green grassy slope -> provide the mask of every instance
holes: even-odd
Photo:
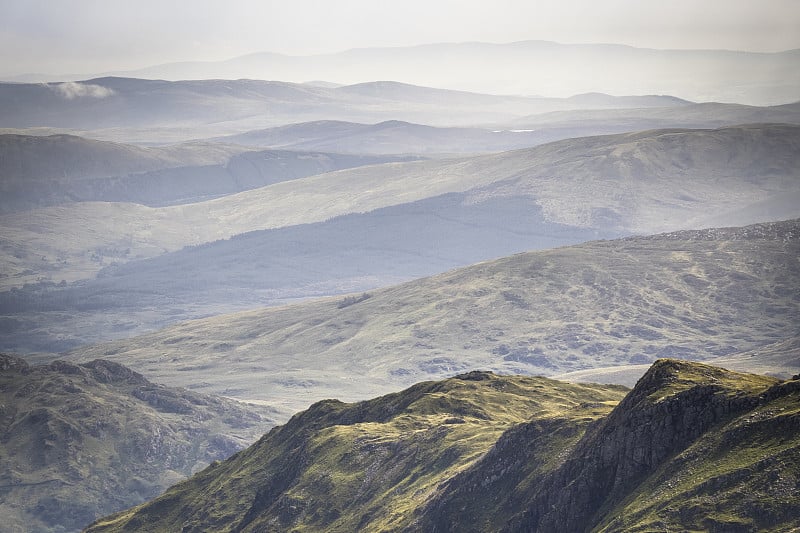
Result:
[[[664,359],[657,361],[632,391],[602,385],[572,385],[541,378],[503,377],[477,371],[440,382],[421,383],[399,393],[351,405],[327,399],[276,428],[250,448],[176,486],[151,502],[97,521],[88,532],[156,531],[429,531],[433,532],[534,531],[788,531],[800,526],[794,494],[800,475],[795,465],[800,457],[800,426],[798,422],[799,382],[738,373],[702,364]]]
[[[206,466],[212,461],[224,458],[254,441],[272,422],[269,410],[232,401],[155,385],[140,375],[116,363],[98,360],[78,366],[61,361],[41,366],[30,366],[20,359],[0,354],[0,512],[3,531],[48,532],[76,531],[98,517],[152,498],[170,485]]]
[[[90,531],[319,531],[396,530],[410,523],[414,512],[425,504],[441,482],[450,478],[480,458],[506,429],[532,418],[543,421],[564,416],[584,427],[588,421],[606,414],[625,392],[621,387],[557,383],[543,378],[503,377],[477,371],[444,381],[420,383],[403,392],[351,405],[328,399],[293,417],[286,425],[274,429],[252,447],[178,485],[151,503],[98,522]]]
[[[322,398],[336,397],[349,401],[378,395],[421,380],[439,378],[476,368],[516,373],[555,374],[617,365],[648,364],[660,356],[705,360],[757,349],[796,336],[800,313],[800,220],[749,227],[687,232],[586,243],[582,245],[516,255],[369,293],[367,298],[336,298],[186,322],[151,334],[74,351],[70,356],[79,360],[100,357],[122,361],[158,381],[241,398],[266,401],[288,415]],[[774,361],[761,371],[795,374],[797,365],[791,359]]]

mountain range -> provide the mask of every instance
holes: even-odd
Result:
[[[612,94],[672,94],[688,100],[734,102],[755,105],[772,105],[792,102],[798,99],[800,50],[771,53],[757,53],[722,50],[658,50],[611,44],[567,44],[545,41],[521,41],[503,44],[473,42],[432,44],[409,47],[353,49],[339,53],[310,56],[292,56],[263,52],[215,62],[188,62],[164,64],[134,71],[108,73],[117,76],[176,80],[199,79],[278,79],[297,82],[320,80],[342,84],[353,84],[377,80],[399,80],[413,84],[496,94],[542,95],[563,97],[577,94],[598,92]],[[61,81],[65,77],[43,76],[20,77],[16,81]],[[69,78],[75,80],[97,77],[83,75]]]
[[[440,382],[423,382],[402,392],[350,405],[326,399],[271,431],[251,447],[177,485],[149,503],[94,522],[87,532],[142,531],[381,531],[540,531],[791,531],[799,526],[794,493],[800,477],[796,464],[800,457],[798,413],[799,382],[737,373],[697,363],[659,359],[630,392],[613,386],[567,384],[540,378],[501,376],[475,371]]]
[[[577,243],[588,240],[693,227],[734,225],[797,216],[800,128],[786,125],[756,125],[707,130],[667,130],[566,140],[521,150],[467,158],[373,165],[287,181],[205,202],[154,209],[136,204],[81,202],[0,216],[4,245],[1,251],[6,269],[0,301],[4,316],[2,349],[30,351],[63,351],[85,343],[127,336],[186,319],[279,303],[293,299],[361,291],[523,251]]]
[[[490,95],[425,87],[390,81],[371,82],[331,88],[284,82],[241,79],[173,81],[106,77],[75,82],[40,84],[0,83],[0,124],[7,129],[41,128],[60,129],[62,133],[90,133],[108,140],[156,142],[173,142],[238,133],[254,129],[318,120],[333,120],[374,123],[390,120],[400,120],[436,126],[464,126],[502,122],[541,112],[595,108],[624,108],[633,105],[647,107],[684,105],[689,103],[670,96],[624,97],[606,96],[586,102],[581,99]]]
[[[0,530],[69,533],[76,531],[477,531],[517,532],[788,531],[798,530],[800,349],[800,50],[761,54],[715,50],[665,50],[530,41],[500,45],[457,43],[361,50],[307,57],[256,54],[219,62],[167,64],[132,73],[27,77],[0,84]]]

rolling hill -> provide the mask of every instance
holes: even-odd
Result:
[[[279,304],[306,298],[368,290],[438,273],[463,265],[533,249],[551,248],[598,238],[619,236],[618,232],[579,228],[545,222],[536,205],[523,199],[502,199],[473,204],[465,203],[465,195],[456,193],[402,205],[383,208],[368,213],[344,215],[324,222],[251,232],[213,243],[190,247],[153,258],[104,268],[95,279],[69,284],[40,283],[0,294],[0,314],[10,318],[2,332],[2,348],[19,352],[62,352],[82,345],[125,337],[158,329],[182,320]]]
[[[798,382],[737,373],[701,364],[664,359],[655,362],[632,391],[597,385],[571,385],[541,378],[503,377],[476,371],[439,382],[420,383],[402,392],[350,405],[328,399],[297,415],[246,450],[195,475],[149,503],[94,522],[87,532],[142,531],[345,531],[368,530],[417,531],[650,531],[654,530],[788,531],[799,526],[794,488],[800,480],[796,464],[800,454],[798,426]]]
[[[412,159],[408,158],[347,155],[281,150],[255,150],[233,145],[214,143],[186,143],[172,146],[144,147],[87,139],[69,135],[33,136],[0,135],[0,189],[4,193],[0,199],[0,213],[5,213],[81,201],[129,202],[152,206],[161,206],[194,202],[261,187],[269,184],[356,166]]]
[[[677,232],[647,237],[633,237],[521,254],[366,293],[184,322],[150,334],[72,351],[69,360],[86,360],[100,357],[122,362],[162,383],[267,403],[286,416],[320,399],[334,397],[350,401],[375,396],[424,379],[440,378],[479,367],[500,372],[550,375],[621,365],[645,365],[660,357],[678,357],[702,361],[752,351],[795,338],[800,317],[800,220],[735,228]],[[786,377],[798,372],[800,360],[771,360],[765,355],[758,369]],[[71,327],[66,311],[61,313],[67,329]]]
[[[531,114],[596,106],[618,108],[641,102],[633,97],[608,97],[600,101],[585,102],[578,99],[490,95],[425,87],[389,81],[372,81],[351,86],[325,87],[304,84],[246,79],[212,79],[171,81],[148,79],[104,77],[77,82],[41,83],[0,83],[0,122],[4,128],[60,128],[72,133],[124,142],[173,142],[245,132],[249,130],[311,121],[328,120],[373,123],[391,120],[399,120],[441,126],[463,126],[507,121]],[[674,106],[689,103],[670,97],[648,97],[641,99],[651,105]]]
[[[380,154],[421,154],[433,156],[496,152],[528,147],[543,143],[536,132],[524,131],[504,131],[475,128],[442,128],[393,120],[374,124],[365,124],[337,121],[316,121],[251,131],[212,140],[242,145],[299,150],[320,150],[339,153]]]
[[[559,111],[523,117],[507,123],[495,125],[495,128],[520,131],[532,130],[528,133],[528,138],[538,143],[547,142],[568,138],[670,128],[716,128],[746,124],[785,123],[794,124],[800,123],[800,102],[766,107],[758,107],[729,103],[707,102],[695,103],[679,107],[665,108],[598,109],[593,110]]]
[[[273,423],[268,409],[154,384],[124,366],[107,361],[97,360],[79,365],[58,361],[45,365],[31,366],[20,358],[0,354],[0,506],[4,531],[53,532],[77,531],[98,517],[140,503],[157,495],[169,486],[203,468],[213,461],[223,459],[250,444]]]
[[[732,127],[715,130],[670,130],[563,141],[524,150],[471,158],[369,166],[285,182],[207,202],[155,209],[132,204],[80,203],[1,217],[5,274],[1,285],[17,289],[0,293],[2,350],[60,352],[82,345],[144,333],[181,320],[281,303],[294,299],[368,290],[460,266],[528,250],[567,245],[588,240],[685,227],[724,226],[798,216],[800,128],[786,125]],[[99,273],[96,279],[67,283]]]
[[[116,203],[80,203],[0,216],[0,259],[4,272],[0,287],[9,288],[41,280],[56,282],[89,278],[109,264],[150,258],[188,246],[212,242],[250,231],[279,228],[326,221],[342,215],[363,213],[461,192],[464,206],[521,201],[540,211],[543,222],[602,232],[649,233],[687,228],[736,225],[797,217],[800,186],[800,127],[787,125],[753,125],[706,130],[664,130],[566,140],[527,149],[461,159],[396,163],[345,170],[279,183],[205,202],[162,208]]]
[[[670,128],[716,128],[746,124],[787,123],[800,124],[800,103],[766,107],[756,107],[737,104],[705,103],[695,104],[685,103],[679,106],[649,107],[634,107],[622,109],[586,109],[545,113],[519,118],[509,122],[495,124],[487,128],[440,128],[397,121],[391,121],[374,124],[360,124],[336,121],[318,121],[250,131],[210,140],[253,146],[300,150],[315,150],[343,153],[390,153],[443,154],[480,153],[524,148],[569,138],[581,137]]]

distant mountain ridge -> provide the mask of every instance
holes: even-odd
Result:
[[[389,120],[401,120],[438,126],[460,126],[501,122],[536,113],[591,107],[612,108],[628,107],[634,101],[640,106],[674,106],[687,104],[672,97],[622,97],[606,96],[587,102],[576,99],[493,95],[426,87],[391,81],[373,81],[350,86],[326,87],[287,82],[246,79],[213,79],[172,81],[132,78],[104,77],[74,82],[39,84],[0,83],[0,123],[6,128],[50,127],[84,131],[147,130],[149,143],[166,137],[172,140],[177,136],[209,137],[261,128],[323,119],[373,123]]]
[[[342,84],[352,84],[380,79],[396,80],[412,84],[495,94],[543,95],[565,97],[576,94],[598,92],[610,94],[671,94],[691,101],[714,101],[761,105],[782,104],[798,100],[800,49],[771,53],[759,53],[724,50],[666,50],[639,48],[614,44],[567,44],[545,41],[522,41],[502,44],[473,42],[429,44],[409,47],[353,49],[338,53],[313,56],[289,56],[267,52],[255,53],[217,62],[186,62],[160,65],[133,71],[113,73],[118,76],[171,79],[278,79],[296,82],[321,79]],[[55,81],[40,77],[30,81]],[[85,79],[90,76],[80,76],[72,79]]]
[[[524,148],[570,138],[648,130],[675,128],[716,128],[735,125],[777,123],[800,124],[800,103],[769,107],[757,107],[734,104],[700,103],[666,107],[635,107],[620,109],[587,109],[541,113],[482,128],[440,128],[394,120],[373,124],[363,124],[329,120],[308,122],[257,130],[215,138],[209,141],[227,142],[245,145],[287,149],[316,150],[344,153],[412,153],[429,155],[489,152]]]
[[[483,153],[518,149],[541,144],[541,138],[536,132],[520,131],[501,131],[482,128],[441,128],[395,120],[366,124],[328,120],[307,122],[251,131],[212,139],[219,142],[289,149],[320,149],[338,153],[452,155],[470,153]]]

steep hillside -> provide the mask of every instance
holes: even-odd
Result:
[[[540,442],[552,439],[536,420],[509,431],[477,465],[448,482],[414,522],[413,529],[428,531],[529,531],[548,532],[571,531],[791,531],[800,524],[792,488],[800,481],[800,471],[793,466],[800,454],[799,381],[780,382],[760,376],[734,373],[716,367],[671,360],[658,360],[613,412],[589,429],[574,447],[564,450],[552,464],[542,467]],[[479,505],[481,494],[493,494]]]
[[[51,532],[76,531],[98,517],[152,498],[170,485],[205,467],[214,460],[224,459],[252,442],[273,423],[268,409],[153,384],[140,375],[116,363],[102,360],[76,365],[60,361],[41,366],[31,366],[15,357],[0,354],[0,513],[3,517],[2,531]]]
[[[67,135],[42,136],[0,135],[0,213],[82,201],[130,202],[153,206],[188,203],[252,189],[279,182],[331,171],[410,158],[346,155],[278,150],[258,151],[239,146],[205,143],[189,143],[171,146],[143,148],[131,145],[98,141]]]
[[[662,356],[704,360],[744,352],[796,337],[800,313],[800,220],[738,228],[692,231],[587,243],[575,246],[520,254],[384,289],[353,295],[182,323],[146,336],[75,350],[71,357],[82,359],[101,357],[121,361],[161,382],[178,385],[196,384],[204,390],[236,397],[265,400],[288,414],[322,398],[363,399],[425,379],[439,378],[475,368],[549,375],[614,365],[647,364]],[[798,364],[775,359],[771,372],[796,374]]]
[[[414,513],[436,492],[439,484],[478,460],[505,430],[531,419],[546,420],[561,416],[576,422],[570,434],[560,436],[559,444],[575,442],[591,420],[606,414],[626,392],[620,387],[564,384],[542,378],[502,377],[475,371],[443,382],[422,383],[402,392],[353,405],[328,399],[293,417],[286,425],[274,429],[249,449],[206,470],[143,507],[97,523],[90,531],[277,531],[303,527],[313,531],[397,530],[408,524]]]
[[[500,199],[517,199],[532,205],[546,222],[605,232],[646,233],[715,225],[738,225],[800,216],[800,126],[762,125],[705,130],[671,130],[565,140],[524,150],[463,159],[396,163],[341,171],[280,183],[202,203],[156,209],[130,204],[84,203],[43,209],[17,216],[0,216],[0,233],[3,237],[0,260],[5,276],[0,279],[0,286],[10,288],[43,279],[57,283],[90,277],[108,263],[148,258],[189,245],[211,242],[249,231],[321,222],[350,213],[367,213],[385,207],[407,204],[451,193],[466,193],[463,202],[467,206]]]
[[[441,382],[420,384],[398,394],[350,405],[329,400],[315,405],[269,433],[252,447],[176,486],[152,502],[95,522],[88,532],[137,531],[344,531],[367,530],[416,531],[663,531],[667,530],[788,531],[800,525],[794,491],[800,479],[796,464],[800,454],[800,382],[734,373],[720,368],[674,360],[659,360],[614,409],[624,390],[595,385],[578,387],[541,378],[502,377],[476,371]]]

